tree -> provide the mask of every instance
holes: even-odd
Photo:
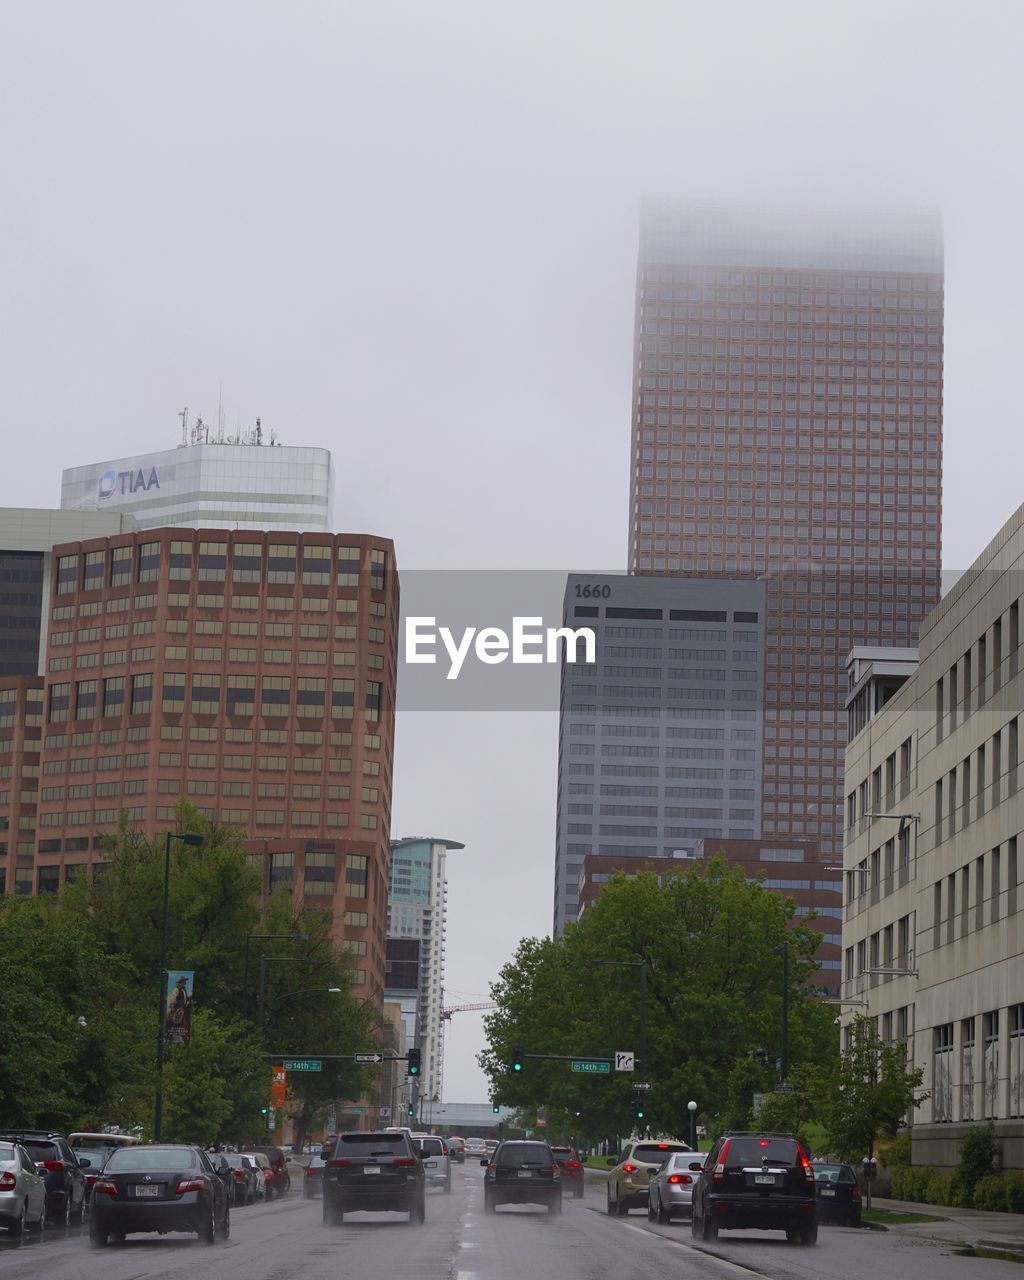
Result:
[[[845,1160],[858,1161],[865,1155],[874,1156],[876,1139],[881,1136],[894,1136],[907,1117],[929,1094],[920,1090],[923,1077],[922,1068],[907,1068],[904,1044],[898,1042],[886,1043],[879,1038],[873,1018],[858,1014],[851,1023],[849,1044],[837,1059],[819,1069],[816,1084],[817,1113],[825,1128],[831,1153]]]

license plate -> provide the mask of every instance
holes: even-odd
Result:
[[[381,1171],[380,1166],[365,1166],[363,1171],[365,1175],[379,1175]]]
[[[518,1170],[518,1178],[532,1178],[533,1175],[531,1171],[525,1170]]]
[[[437,1164],[436,1160],[428,1160],[424,1162],[426,1168],[436,1168]]]
[[[822,1189],[821,1194],[823,1196],[831,1197],[835,1197],[836,1193],[834,1189]]]
[[[755,1175],[754,1180],[755,1184],[771,1185],[775,1185],[775,1177],[772,1175]]]
[[[158,1197],[162,1191],[160,1185],[140,1185],[135,1188],[135,1193],[136,1197]]]

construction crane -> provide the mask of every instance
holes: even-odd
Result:
[[[494,1002],[475,1003],[449,1006],[441,1008],[440,1015],[441,1024],[437,1071],[436,1098],[440,1100],[442,1093],[446,1024],[451,1020],[452,1015],[459,1012],[492,1010],[498,1007]]]

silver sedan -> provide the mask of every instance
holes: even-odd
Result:
[[[673,1215],[691,1213],[693,1188],[700,1177],[706,1155],[698,1152],[676,1152],[671,1155],[651,1179],[648,1195],[648,1219],[664,1224],[669,1223]]]
[[[30,1226],[42,1235],[44,1225],[46,1202],[45,1184],[34,1163],[20,1143],[0,1141],[0,1226],[6,1227],[11,1234],[21,1237]]]

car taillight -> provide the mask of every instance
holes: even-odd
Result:
[[[16,1187],[16,1178],[11,1172],[6,1172],[0,1176],[0,1191],[13,1191]]]
[[[236,1168],[233,1172],[233,1176],[240,1179],[245,1177],[244,1171]]]
[[[731,1143],[731,1140],[727,1140],[720,1154],[719,1159],[715,1166],[712,1177],[712,1182],[720,1182],[724,1181],[725,1165]]]
[[[680,1175],[674,1174],[669,1176],[667,1180],[670,1184],[679,1185],[690,1185],[692,1182],[692,1178],[688,1175]]]
[[[402,1157],[394,1159],[394,1165],[397,1167],[415,1167],[418,1162],[415,1158]]]
[[[42,1166],[46,1171],[56,1173],[63,1173],[65,1170],[65,1163],[61,1160],[47,1160],[42,1162]]]
[[[576,1169],[580,1168],[580,1163],[574,1160],[567,1162],[567,1167],[571,1168]]]
[[[350,1166],[351,1162],[349,1159],[341,1158],[328,1160],[327,1165],[328,1168],[338,1168]]]
[[[200,1179],[184,1179],[178,1183],[176,1190],[176,1194],[182,1194],[186,1192],[202,1192],[205,1188],[204,1182]]]
[[[814,1172],[811,1164],[803,1150],[798,1148],[801,1163],[804,1170],[806,1180],[813,1185],[815,1181]]]
[[[552,1166],[552,1174],[554,1180],[559,1180],[561,1175],[560,1174],[560,1170],[558,1164],[554,1163]]]
[[[97,1175],[93,1174],[86,1174],[87,1184],[89,1187],[93,1187],[97,1179]]]
[[[622,1167],[622,1171],[627,1174],[630,1174],[637,1171],[637,1166],[630,1163],[625,1163]]]
[[[93,1193],[99,1195],[105,1195],[116,1196],[118,1193],[116,1184],[112,1181],[106,1179],[98,1178],[93,1187]]]
[[[852,1193],[852,1199],[858,1202],[861,1198],[861,1192],[859,1186],[854,1186]]]

